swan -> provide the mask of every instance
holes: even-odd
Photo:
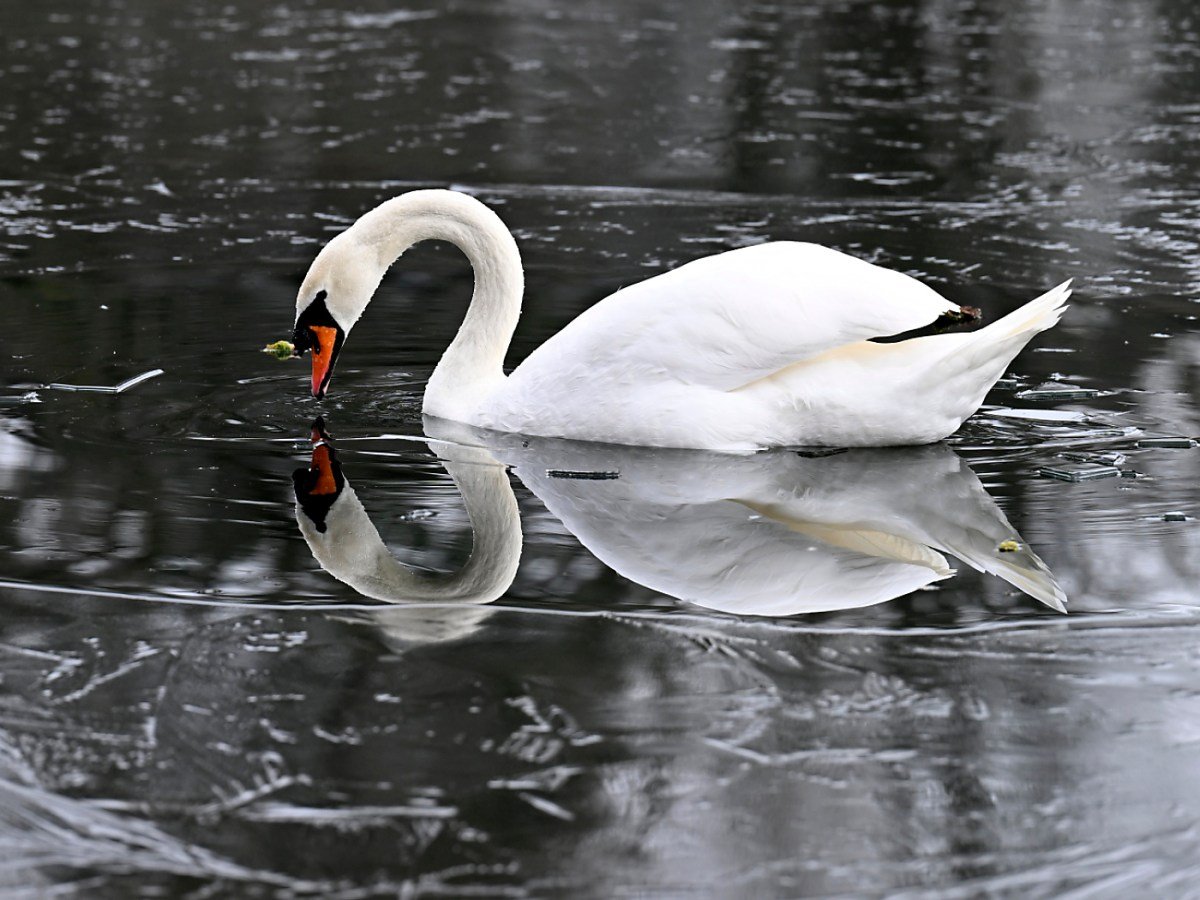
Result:
[[[459,572],[431,575],[412,571],[393,557],[344,475],[322,423],[315,427],[311,466],[294,473],[297,523],[318,562],[329,574],[367,596],[393,603],[453,601],[437,632],[455,633],[452,611],[463,612],[461,604],[485,604],[501,597],[514,579],[522,546],[520,516],[504,467],[508,465],[541,502],[596,558],[623,576],[652,590],[707,608],[742,615],[782,616],[863,607],[881,603],[954,575],[944,553],[1005,580],[1055,610],[1066,612],[1065,595],[1041,559],[1025,544],[969,467],[945,444],[896,451],[861,449],[815,459],[781,451],[747,455],[598,444],[514,436],[441,422],[428,433],[461,495],[472,525],[474,550]],[[413,621],[395,622],[411,634]]]
[[[312,353],[311,387],[314,398],[324,397],[343,345],[389,268],[408,248],[424,240],[445,240],[462,249],[475,271],[474,295],[460,328],[426,383],[423,414],[501,432],[619,444],[745,452],[780,446],[875,446],[927,444],[951,435],[980,405],[986,393],[1030,338],[1058,322],[1070,293],[1069,280],[977,332],[926,335],[884,344],[869,339],[903,334],[945,319],[971,318],[974,311],[958,306],[913,278],[812,243],[772,242],[719,253],[622,289],[585,311],[505,375],[502,362],[520,315],[524,276],[517,244],[499,216],[477,199],[451,190],[417,190],[386,200],[331,240],[314,259],[297,294],[293,354]]]

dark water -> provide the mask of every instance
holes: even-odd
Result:
[[[434,3],[412,6],[123,2],[0,5],[0,768],[0,888],[6,896],[978,896],[1200,896],[1200,526],[1200,448],[1138,447],[1146,437],[1200,435],[1200,98],[1200,18],[1188,2],[668,3]],[[344,353],[329,401],[308,399],[304,366],[272,362],[257,348],[289,332],[295,288],[318,246],[376,201],[414,186],[458,185],[494,205],[517,234],[528,272],[526,307],[510,363],[611,290],[700,255],[773,237],[819,241],[922,277],[950,297],[1001,314],[1069,276],[1078,282],[1064,323],[1038,340],[949,447],[811,458],[779,453],[739,460],[499,442],[482,451],[421,440],[420,391],[467,304],[471,273],[448,247],[420,247],[392,274]],[[292,470],[311,465],[310,422],[325,413],[344,494],[319,533],[293,504]],[[375,603],[352,558],[330,561],[356,527],[415,569],[391,599],[442,600],[402,606]],[[1016,587],[1013,566],[1055,578],[1072,610],[1064,617]],[[117,395],[47,389],[49,382],[110,385],[156,367],[165,373]],[[1121,476],[1079,483],[1039,476],[1041,467],[1078,471],[1099,461]],[[1075,400],[1019,396],[1047,380],[1098,392]],[[500,550],[486,573],[471,548],[491,539]],[[524,540],[514,564],[512,507]]]

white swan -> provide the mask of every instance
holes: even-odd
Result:
[[[875,344],[869,338],[896,335],[968,313],[910,277],[810,243],[775,242],[739,249],[698,260],[620,291],[587,310],[537,349],[507,377],[501,365],[520,313],[524,277],[515,241],[497,215],[468,195],[446,190],[420,190],[385,201],[327,244],[312,263],[298,294],[294,341],[297,354],[312,350],[312,395],[323,397],[345,338],[364,311],[388,267],[409,247],[426,239],[446,240],[463,250],[475,270],[475,290],[466,318],[429,380],[424,397],[424,413],[492,430],[611,443],[733,451],[797,445],[881,446],[930,443],[950,435],[979,407],[987,391],[1031,337],[1057,323],[1070,292],[1068,281],[981,330]]]

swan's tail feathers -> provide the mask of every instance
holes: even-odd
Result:
[[[934,368],[949,383],[956,382],[963,401],[963,418],[974,412],[982,402],[986,393],[1000,377],[1015,357],[1037,334],[1050,328],[1060,320],[1071,292],[1068,280],[996,321],[977,331],[949,337],[956,343],[946,342],[951,352],[941,367]]]
[[[848,446],[914,444],[932,443],[951,434],[980,407],[986,395],[1020,351],[1039,333],[1057,324],[1066,307],[1071,284],[1069,280],[977,331],[936,334],[885,343],[857,341],[805,359],[738,389],[761,399],[771,410],[779,409],[778,444]]]
[[[1052,327],[1060,320],[1071,292],[1071,282],[1067,281],[978,331],[914,339],[910,344],[928,341],[927,372],[924,383],[915,395],[929,398],[928,414],[932,419],[942,415],[948,435],[978,409],[988,392],[1018,354],[1037,334]],[[925,347],[912,346],[913,354],[924,355]]]
[[[1070,296],[1072,280],[1068,280],[979,331],[980,336],[986,334],[1002,340],[1006,338],[1024,335],[1032,336],[1051,327],[1057,323],[1067,307],[1066,303]]]

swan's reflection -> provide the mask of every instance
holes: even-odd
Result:
[[[326,571],[368,598],[394,603],[451,601],[466,604],[487,604],[501,597],[515,577],[521,553],[522,537],[519,511],[505,469],[483,448],[453,445],[439,446],[439,456],[463,498],[474,536],[472,554],[458,573],[418,573],[394,559],[344,475],[334,446],[320,417],[313,423],[311,467],[293,472],[297,522],[316,560]],[[491,614],[485,609],[435,608],[379,610],[373,617],[388,635],[425,642],[464,637]]]
[[[616,572],[653,590],[713,609],[740,614],[779,616],[868,606],[898,597],[954,574],[944,553],[998,576],[1055,609],[1065,611],[1065,596],[1044,563],[1027,547],[967,465],[945,445],[883,450],[855,450],[812,458],[781,450],[745,456],[579,443],[485,432],[446,422],[427,420],[428,431],[461,493],[474,529],[475,550],[462,572],[437,576],[416,574],[393,559],[342,474],[323,430],[314,430],[313,467],[297,473],[298,520],[307,541],[324,569],[365,595],[383,600],[455,600],[485,603],[500,597],[515,576],[521,544],[518,510],[502,465],[511,466],[522,481],[588,550]]]

